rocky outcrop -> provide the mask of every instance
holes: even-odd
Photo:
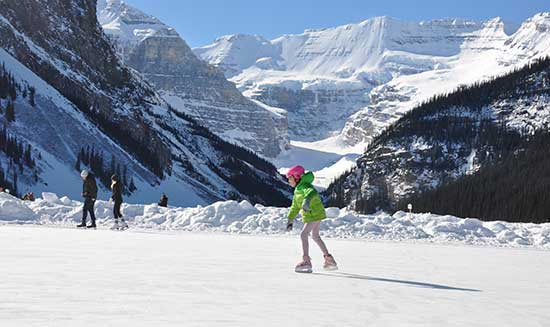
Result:
[[[292,139],[306,141],[313,141],[323,139],[329,137],[335,131],[341,130],[344,126],[345,121],[354,113],[356,106],[365,106],[369,104],[369,99],[365,95],[368,89],[353,89],[349,90],[327,89],[312,90],[299,88],[295,89],[283,87],[275,85],[266,85],[253,91],[245,93],[255,99],[274,107],[283,108],[287,110],[290,123],[289,134]]]
[[[174,30],[155,19],[119,1],[113,0],[103,1],[98,4],[100,18],[107,34],[115,41],[120,55],[126,63],[145,77],[175,110],[186,113],[217,134],[229,140],[267,157],[274,157],[283,149],[287,148],[289,143],[286,127],[283,126],[285,119],[281,114],[274,114],[244,97],[237,89],[234,84],[226,80],[222,72],[213,66],[197,58],[185,42]]]

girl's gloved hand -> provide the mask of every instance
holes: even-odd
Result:
[[[290,219],[287,223],[286,230],[288,231],[292,231],[293,227],[293,223]]]

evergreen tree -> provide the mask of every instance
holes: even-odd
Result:
[[[16,196],[18,195],[17,183],[18,181],[17,173],[14,169],[13,176],[13,182],[12,189],[13,187],[13,192],[12,194]]]
[[[8,122],[12,122],[15,121],[15,111],[13,102],[9,101],[11,102],[8,102],[5,112],[5,117]]]
[[[122,177],[123,184],[126,186],[128,186],[128,182],[127,175],[128,172],[127,165],[124,165]]]
[[[109,174],[110,172],[111,176],[113,174],[115,174],[116,170],[116,159],[114,154],[112,154],[110,168]]]
[[[79,172],[81,171],[81,164],[80,153],[77,157],[77,159],[75,165],[75,170]]]
[[[31,106],[35,107],[36,105],[35,100],[36,90],[35,88],[31,86],[29,89],[29,102]]]
[[[119,162],[117,165],[115,174],[119,177],[119,181],[121,177],[121,166]]]
[[[134,180],[132,176],[129,187],[128,188],[130,192],[134,192],[137,189],[134,183]]]

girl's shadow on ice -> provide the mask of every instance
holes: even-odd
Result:
[[[373,281],[385,282],[402,284],[419,287],[446,290],[464,291],[471,292],[482,292],[481,290],[475,289],[463,288],[455,287],[444,285],[435,284],[420,282],[404,280],[391,279],[374,277],[367,276],[356,274],[340,272],[326,273],[319,273],[315,272],[312,274],[333,277],[344,278],[357,279]]]

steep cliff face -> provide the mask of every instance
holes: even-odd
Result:
[[[364,144],[415,106],[434,95],[451,91],[462,84],[468,84],[504,73],[550,51],[547,27],[548,14],[539,14],[527,21],[519,28],[511,24],[506,24],[499,18],[481,22],[459,19],[448,19],[417,23],[402,21],[387,17],[373,18],[360,23],[319,30],[308,30],[298,35],[288,35],[269,41],[255,37],[238,35],[221,37],[211,45],[194,49],[199,56],[226,71],[226,75],[248,96],[289,111],[289,120],[293,122],[290,132],[295,139],[314,141],[338,133],[339,139],[350,145]],[[305,127],[310,123],[321,131],[312,134]]]
[[[238,91],[233,83],[227,81],[220,70],[197,58],[182,38],[171,28],[157,20],[118,0],[103,0],[98,3],[99,19],[108,35],[115,41],[120,55],[129,65],[143,75],[174,108],[193,117],[219,135],[267,157],[273,157],[288,146],[288,138],[285,125],[286,119],[284,113],[274,113],[258,105],[246,98]]]
[[[112,45],[103,32],[96,18],[96,2],[92,0],[53,0],[46,3],[37,0],[7,1],[0,6],[0,64],[17,86],[13,95],[8,98],[0,94],[0,112],[15,104],[15,120],[9,120],[4,114],[0,120],[8,125],[8,133],[36,149],[33,158],[40,158],[36,169],[18,181],[23,188],[34,190],[51,190],[78,198],[80,183],[76,166],[92,166],[103,175],[116,172],[124,172],[137,188],[127,195],[130,201],[156,201],[161,191],[172,194],[171,203],[183,205],[201,204],[225,198],[249,199],[255,202],[286,204],[288,190],[273,166],[248,151],[228,143],[199,124],[191,117],[173,108],[137,74],[120,61]],[[5,160],[0,152],[0,165]],[[85,156],[86,162],[79,161]]]
[[[95,17],[95,1],[49,1],[45,3],[38,1],[13,1],[5,0],[0,9],[0,33],[2,37],[0,45],[26,66],[30,68],[45,81],[56,89],[87,115],[88,119],[100,124],[107,134],[118,141],[126,150],[139,157],[141,161],[159,176],[171,166],[170,150],[155,133],[150,133],[143,110],[146,102],[158,103],[152,90],[140,86],[132,76],[129,70],[120,64],[109,43],[104,37]]]

